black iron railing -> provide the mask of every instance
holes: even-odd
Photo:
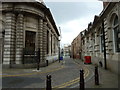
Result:
[[[37,51],[25,48],[23,48],[23,57],[22,61],[23,59],[22,63],[25,64],[38,63],[38,61],[41,62],[39,61],[40,55],[40,53],[39,48]]]

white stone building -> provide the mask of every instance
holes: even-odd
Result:
[[[2,9],[0,9],[2,13],[0,17],[1,17],[0,20],[3,28],[0,30],[0,34],[3,31],[5,31],[5,34],[3,39],[4,41],[3,46],[1,52],[3,52],[0,57],[2,57],[2,63],[3,65],[20,66],[18,65],[23,66],[23,52],[23,48],[27,49],[25,50],[38,51],[38,48],[40,48],[40,63],[41,65],[45,65],[47,59],[50,63],[51,62],[58,59],[58,54],[59,52],[58,47],[59,37],[60,35],[57,28],[51,13],[49,9],[43,4],[39,2],[3,2],[2,5]],[[24,59],[24,60],[24,62],[30,62],[25,60],[27,60],[28,59]],[[28,63],[24,63],[25,64],[30,64]],[[31,64],[33,64],[32,62]]]
[[[99,16],[95,16],[93,23],[91,23],[89,24],[87,29],[82,36],[82,56],[84,59],[84,56],[91,56],[92,62],[92,63],[100,65],[99,64],[100,60],[101,61],[103,66],[105,69],[109,69],[114,72],[117,73],[119,73],[120,72],[118,68],[118,64],[120,64],[120,2],[109,2],[105,3],[104,1],[104,5],[105,5],[103,10],[100,14]],[[105,44],[104,42],[105,39]]]

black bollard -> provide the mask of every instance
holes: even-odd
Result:
[[[48,66],[48,60],[46,60],[46,66]]]
[[[99,79],[98,70],[98,66],[95,66],[95,85],[99,85]]]
[[[46,83],[47,87],[46,85],[46,90],[52,90],[51,83],[51,75],[47,75],[47,79]]]
[[[84,73],[82,68],[80,71],[80,89],[78,90],[85,90],[84,83]]]
[[[102,62],[100,60],[99,63],[100,67],[103,67]]]
[[[39,70],[40,64],[40,48],[38,48],[37,57],[37,70]],[[35,57],[36,57],[36,56],[35,55]]]

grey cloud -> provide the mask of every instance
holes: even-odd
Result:
[[[84,2],[46,2],[46,4],[50,9],[53,15],[55,20],[58,24],[71,20],[78,18],[86,17],[89,15],[87,14],[92,14],[96,12],[95,7],[90,7],[96,3],[92,2],[94,3],[90,3],[86,2],[88,3]],[[93,9],[95,10],[92,10]]]

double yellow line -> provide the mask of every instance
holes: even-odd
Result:
[[[24,76],[36,74],[40,74],[52,72],[59,70],[64,68],[64,66],[60,66],[62,67],[56,69],[50,70],[44,72],[40,72],[28,73],[21,74],[11,75],[0,75],[0,77],[11,77],[20,76]]]
[[[79,77],[75,79],[64,83],[63,84],[52,87],[53,88],[64,88],[74,84],[79,82],[80,81],[80,77]],[[89,74],[89,70],[88,69],[84,67],[84,72],[85,70],[84,77],[85,79]]]
[[[29,75],[38,74],[39,73],[40,74],[52,72],[59,70],[64,68],[64,66],[60,66],[62,67],[55,69],[43,72],[39,72],[29,73],[22,74],[12,75],[0,75],[0,76],[5,77],[10,77],[21,76],[25,76]],[[64,88],[79,82],[80,80],[79,76],[78,78],[72,80],[64,83],[63,84],[52,87],[53,88]],[[89,74],[89,70],[88,69],[84,67],[84,72],[85,70],[84,77],[85,79]],[[78,63],[74,62],[76,64],[80,66]]]

